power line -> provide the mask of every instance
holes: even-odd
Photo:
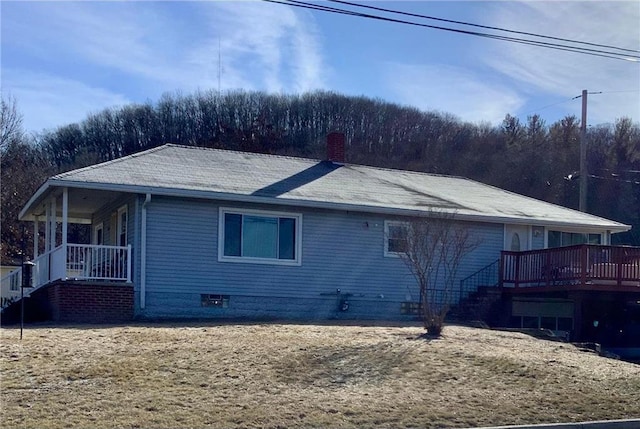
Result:
[[[616,177],[608,177],[591,174],[587,174],[586,177],[602,180],[606,180],[625,183],[635,184],[640,185],[640,181],[636,180],[625,179],[621,179]],[[570,182],[577,178],[580,178],[580,174],[577,172],[568,175],[564,177],[564,181],[565,180]]]
[[[621,179],[620,179],[613,177],[606,177],[589,174],[588,177],[598,179],[604,180],[608,180],[625,183],[640,185],[640,181]]]
[[[592,95],[593,94],[601,94],[604,92],[600,91],[595,91],[597,92],[587,92],[586,94]],[[581,98],[584,96],[581,94],[576,96],[572,98],[571,99],[571,100],[575,100],[576,99]]]
[[[616,52],[606,51],[598,49],[585,48],[560,44],[493,34],[432,25],[358,12],[300,1],[294,0],[264,0],[262,1],[273,3],[332,13],[342,14],[390,22],[457,33],[523,44],[583,54],[633,62],[640,62],[640,56],[623,54]]]
[[[550,36],[534,33],[520,31],[491,26],[476,24],[467,22],[435,17],[427,15],[418,14],[373,6],[354,3],[341,0],[326,0],[330,2],[342,4],[379,11],[426,19],[463,25],[518,34],[560,41],[587,45],[597,47],[613,49],[629,52],[640,53],[640,50],[622,48],[614,46],[576,40]]]
[[[602,91],[599,93],[603,94],[620,93],[627,93],[636,92],[640,92],[640,89],[635,89],[637,90],[625,90],[607,91]]]
[[[572,101],[577,98],[575,97],[567,99],[561,101],[546,105],[539,108],[537,108],[523,115],[529,116],[530,115],[546,109],[552,107]]]
[[[612,171],[611,175],[614,176],[620,176],[620,175],[629,173],[634,174],[640,174],[640,170],[628,169],[630,170],[615,170],[604,168],[598,168],[598,170],[603,171]]]

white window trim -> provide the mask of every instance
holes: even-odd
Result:
[[[120,236],[122,224],[121,223],[122,219],[121,218],[122,213],[126,214],[125,235],[125,247],[128,243],[128,220],[129,222],[128,213],[128,206],[123,204],[117,211],[116,234],[116,242],[119,247],[120,245]]]
[[[389,226],[398,226],[409,227],[409,222],[401,221],[385,220],[384,223],[384,256],[389,257],[400,258],[404,253],[390,251],[388,250],[389,238]]]
[[[302,223],[303,217],[301,213],[270,211],[224,207],[220,207],[218,217],[218,262],[248,263],[255,264],[282,265],[289,266],[302,266]],[[246,215],[253,215],[269,217],[281,217],[292,218],[296,220],[295,235],[295,259],[291,260],[270,258],[263,258],[240,256],[228,256],[224,255],[224,219],[226,213]]]
[[[101,223],[96,224],[93,229],[93,239],[92,241],[94,245],[104,245],[104,238],[105,240],[104,233],[104,227],[103,222],[99,222]],[[98,231],[101,230],[102,232],[102,243],[98,243]]]
[[[600,236],[600,245],[608,245],[606,238],[607,237],[606,232],[595,230],[597,231],[591,231],[577,228],[565,227],[544,227],[544,249],[548,248],[548,237],[550,231],[558,231],[562,233],[583,234],[591,235],[591,234]]]
[[[504,224],[503,229],[503,247],[504,251],[511,251],[511,241],[509,235],[510,228],[526,228],[526,237],[519,234],[519,239],[527,238],[528,243],[527,244],[526,249],[522,249],[519,251],[526,251],[533,250],[533,225],[511,224]]]

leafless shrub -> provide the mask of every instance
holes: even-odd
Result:
[[[429,336],[440,336],[446,316],[448,312],[458,272],[465,256],[474,250],[479,245],[479,240],[471,234],[466,226],[454,220],[455,214],[432,211],[426,216],[413,218],[406,223],[405,232],[404,248],[400,255],[415,278],[418,285],[420,298],[419,315]]]

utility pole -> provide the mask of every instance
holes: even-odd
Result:
[[[587,179],[588,171],[587,173],[586,144],[587,102],[587,90],[582,90],[582,113],[580,139],[580,178],[579,201],[579,210],[583,212],[587,212]]]

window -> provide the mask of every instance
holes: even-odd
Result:
[[[302,214],[296,214],[246,210],[220,209],[219,242],[219,261],[228,261],[264,263],[295,265],[301,265],[301,242],[300,237]]]
[[[118,211],[117,224],[117,245],[122,246],[127,246],[127,218],[128,220],[127,205],[121,207]]]
[[[510,251],[519,251],[521,250],[520,245],[520,238],[518,233],[514,233],[512,236],[511,247]]]
[[[94,244],[96,245],[100,245],[104,244],[103,227],[103,223],[98,223],[94,228]]]
[[[385,221],[385,256],[399,256],[407,252],[408,225],[406,222],[390,221]]]
[[[557,231],[550,230],[548,233],[548,248],[574,245],[581,244],[601,244],[601,234],[594,234],[580,233]]]

